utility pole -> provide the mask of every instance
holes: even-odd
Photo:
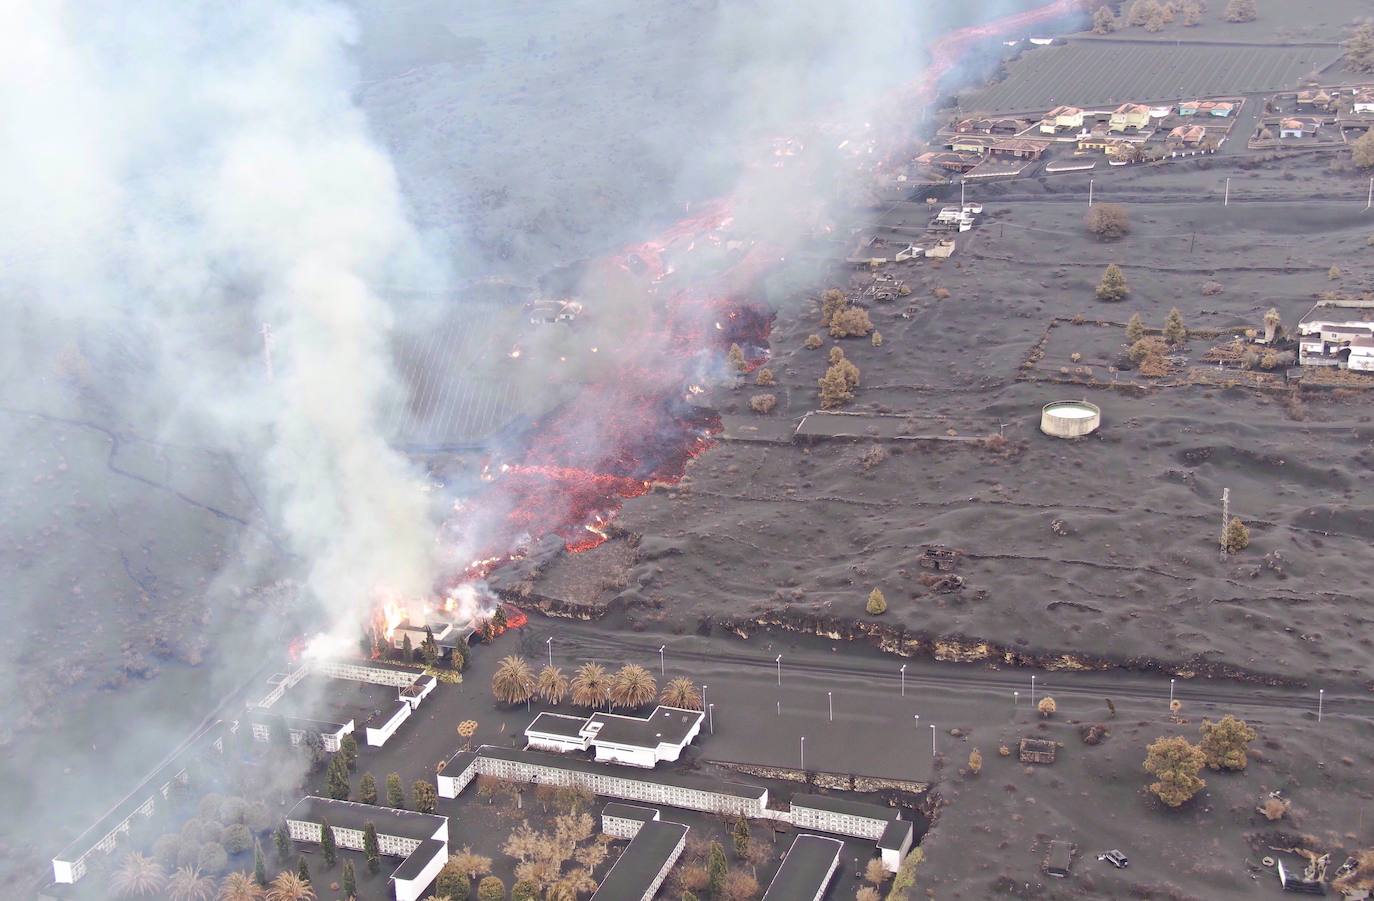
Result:
[[[1190,256],[1194,251],[1196,239],[1196,232],[1194,231],[1191,236],[1190,241]]]
[[[960,187],[961,185],[961,212],[965,204],[965,182],[961,177]]]
[[[267,322],[262,322],[260,334],[261,333],[263,341],[264,355],[264,359],[267,377],[269,382],[274,382],[274,372],[272,354],[272,346],[274,342],[274,338],[271,331],[270,326]]]
[[[1229,510],[1229,488],[1224,488],[1222,496],[1222,517],[1221,532],[1218,539],[1221,547],[1220,552],[1220,558],[1223,562],[1226,558],[1227,550],[1224,542],[1227,527],[1230,519]]]

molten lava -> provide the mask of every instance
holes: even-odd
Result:
[[[445,589],[475,581],[551,534],[559,537],[569,552],[588,550],[608,540],[610,523],[625,499],[643,495],[656,483],[673,483],[682,478],[690,460],[709,447],[720,426],[718,417],[689,403],[713,360],[717,371],[725,350],[737,343],[744,353],[746,371],[766,362],[772,315],[749,301],[761,277],[781,263],[779,248],[730,234],[737,206],[746,210],[750,198],[739,196],[706,202],[650,240],[627,248],[591,268],[607,284],[637,292],[643,299],[643,314],[625,323],[620,347],[636,356],[615,361],[571,400],[529,427],[517,456],[483,470],[483,491],[463,504],[445,525],[440,540],[478,559],[457,565]],[[1042,7],[942,35],[931,48],[931,61],[920,79],[897,92],[907,108],[934,100],[941,80],[979,43],[1074,13],[1082,7],[1078,0],[1057,0]],[[878,166],[910,146],[905,122],[883,142],[863,122],[863,135],[846,137],[840,147],[852,149],[855,166]],[[700,245],[732,252],[724,268],[688,279],[676,266]],[[770,167],[803,154],[803,144],[783,137],[766,147]],[[397,622],[387,610],[379,629],[389,638]],[[882,142],[891,145],[888,153],[874,153]]]

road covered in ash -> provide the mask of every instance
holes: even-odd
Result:
[[[993,727],[1006,736],[1033,734],[1039,719],[1032,705],[1032,673],[1020,670],[895,658],[864,644],[765,631],[746,641],[720,636],[678,635],[665,631],[614,631],[605,623],[536,619],[520,635],[520,650],[536,666],[551,661],[568,673],[587,660],[613,669],[630,662],[644,665],[662,682],[684,675],[703,687],[714,725],[700,740],[703,759],[921,781],[934,779],[932,750],[957,767],[970,749],[949,731]],[[1116,671],[1104,672],[1035,672],[1034,699],[1055,698],[1058,719],[1091,723],[1113,719],[1107,700],[1116,706],[1116,719],[1167,722],[1171,687],[1169,677]],[[1179,678],[1172,687],[1184,715],[1196,721],[1232,713],[1273,729],[1317,729],[1318,689],[1302,690],[1214,680]],[[1336,718],[1374,720],[1374,698],[1349,692],[1325,692],[1321,700],[1323,722]]]

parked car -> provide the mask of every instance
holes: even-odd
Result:
[[[1098,861],[1105,861],[1119,869],[1125,869],[1129,864],[1128,858],[1119,850],[1113,849],[1098,856]]]

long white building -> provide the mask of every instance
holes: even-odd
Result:
[[[534,750],[520,750],[484,745],[475,751],[461,752],[448,761],[443,772],[437,776],[437,792],[441,797],[454,798],[479,775],[535,784],[579,786],[601,796],[751,818],[764,816],[768,795],[766,788],[687,774],[664,772],[647,772],[639,768],[602,764],[573,756]]]
[[[286,816],[288,832],[295,841],[319,843],[323,837],[323,824],[327,822],[338,847],[363,851],[366,828],[370,823],[376,830],[380,854],[404,859],[390,877],[397,901],[416,901],[434,880],[448,859],[448,817],[308,795],[295,804]]]

